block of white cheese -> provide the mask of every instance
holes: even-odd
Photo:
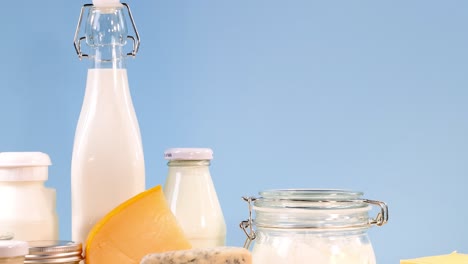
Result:
[[[146,255],[140,262],[142,264],[251,264],[252,260],[251,253],[247,250],[243,248],[233,247],[216,247],[212,248],[206,248],[186,250],[172,251],[162,253]]]
[[[468,255],[466,254],[460,254],[456,252],[453,252],[453,253],[445,255],[435,256],[425,257],[413,259],[403,260],[400,261],[400,264],[467,264],[468,262]]]

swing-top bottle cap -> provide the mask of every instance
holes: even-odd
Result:
[[[93,5],[96,7],[110,7],[121,6],[120,0],[93,0]]]

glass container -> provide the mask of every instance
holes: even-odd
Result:
[[[226,232],[226,226],[223,214],[211,175],[209,168],[213,155],[213,151],[208,148],[172,148],[165,151],[165,157],[168,161],[168,174],[164,188],[165,196],[172,211],[176,217],[184,232],[194,248],[203,248],[221,246],[225,246]]]
[[[145,190],[145,169],[143,148],[139,125],[133,103],[128,80],[126,64],[127,57],[135,57],[138,50],[139,44],[139,36],[129,6],[118,1],[94,1],[94,4],[86,4],[82,9],[75,35],[75,47],[79,58],[87,58],[91,64],[88,72],[84,97],[79,119],[76,127],[71,166],[72,233],[72,240],[84,243],[92,227],[109,212],[120,204]],[[134,47],[128,54],[125,50],[131,48],[126,46],[130,41]],[[129,33],[127,20],[131,22],[133,32]],[[81,30],[84,36],[79,37]],[[86,52],[82,51],[82,46]]]
[[[260,192],[260,197],[243,197],[249,203],[249,219],[240,223],[247,236],[245,247],[249,249],[251,241],[255,241],[252,251],[253,262],[257,264],[370,264],[376,264],[374,252],[367,231],[372,225],[383,226],[388,220],[388,209],[386,203],[362,198],[363,193],[343,190],[288,189],[283,190],[271,190]],[[369,216],[372,205],[378,206],[379,211],[375,219]]]

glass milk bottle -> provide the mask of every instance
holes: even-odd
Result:
[[[249,219],[241,223],[241,227],[248,236],[245,247],[249,248],[250,242],[255,241],[252,251],[253,263],[260,264],[366,264],[376,264],[373,248],[366,231],[373,225],[382,226],[388,221],[388,209],[386,203],[361,198],[362,192],[339,190],[286,189],[284,190],[271,190],[260,192],[260,197],[243,198],[249,203]],[[372,205],[378,206],[380,211],[375,218],[370,218],[369,213]]]
[[[224,246],[226,237],[226,226],[223,215],[214,186],[209,169],[210,163],[213,157],[213,153],[211,149],[203,148],[174,148],[168,149],[165,153],[165,157],[168,161],[168,174],[164,188],[165,196],[171,209],[185,233],[194,248],[202,248],[220,246]]]
[[[85,242],[91,228],[106,214],[121,203],[145,190],[145,172],[143,151],[139,127],[130,94],[125,63],[126,56],[135,56],[139,46],[139,37],[129,7],[114,0],[94,1],[94,5],[87,4],[82,9],[75,36],[75,48],[80,58],[89,58],[91,62],[88,72],[85,95],[76,131],[73,151],[71,171],[72,211],[72,239],[76,242]],[[133,26],[136,37],[128,36],[126,19],[127,14]],[[78,37],[83,16],[88,11],[85,23],[85,37]],[[126,54],[124,48],[128,39],[133,40],[133,52]],[[90,54],[83,54],[81,47],[84,39]]]

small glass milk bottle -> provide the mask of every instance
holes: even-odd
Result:
[[[85,5],[82,10],[75,36],[75,47],[79,58],[90,58],[91,65],[88,71],[85,95],[75,135],[71,170],[72,216],[72,239],[76,242],[85,242],[91,228],[106,214],[121,203],[145,190],[145,171],[143,151],[139,127],[130,93],[125,62],[127,56],[135,56],[139,46],[139,37],[128,5],[122,4],[117,0],[94,0],[93,5],[89,4]],[[88,10],[85,22],[85,37],[78,37],[84,12]],[[123,51],[128,39],[133,40],[133,50],[130,54]],[[131,20],[135,37],[128,35],[126,19]],[[84,39],[89,49],[88,55],[82,52],[81,45]]]
[[[211,176],[209,168],[213,155],[212,150],[207,148],[174,148],[168,149],[165,153],[165,157],[168,161],[168,174],[164,188],[165,196],[171,209],[185,233],[194,248],[201,248],[221,246],[225,246],[226,232],[226,226],[224,218]]]

